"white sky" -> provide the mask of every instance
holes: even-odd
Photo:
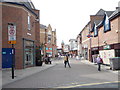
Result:
[[[32,1],[35,6],[35,8],[40,10],[40,23],[44,25],[48,26],[50,23],[53,30],[56,29],[57,35],[57,44],[60,48],[60,46],[63,39],[66,45],[70,39],[75,39],[80,32],[89,21],[90,15],[95,15],[101,8],[107,11],[112,11],[116,9],[114,8],[118,7],[118,5],[119,0],[32,0]]]

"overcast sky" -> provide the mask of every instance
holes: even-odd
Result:
[[[35,8],[40,10],[40,23],[44,25],[48,26],[50,23],[53,30],[56,29],[57,33],[57,44],[59,47],[63,39],[66,45],[70,39],[75,39],[80,32],[89,21],[90,19],[89,15],[95,15],[101,8],[107,11],[112,11],[116,9],[114,8],[118,7],[118,4],[119,0],[32,0],[32,1],[35,6]]]

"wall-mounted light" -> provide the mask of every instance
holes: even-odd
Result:
[[[118,33],[118,30],[116,30],[116,33]]]
[[[107,42],[105,41],[102,42],[106,45],[107,45]]]

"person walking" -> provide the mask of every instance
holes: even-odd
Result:
[[[98,66],[98,71],[101,71],[101,64],[103,64],[103,61],[101,57],[100,56],[99,54],[98,57],[96,59]]]
[[[64,60],[64,65],[66,69],[66,67],[67,63],[70,69],[71,67],[68,59],[68,55],[65,55]]]

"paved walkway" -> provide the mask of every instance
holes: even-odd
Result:
[[[6,70],[2,70],[2,77],[0,77],[0,78],[2,81],[2,85],[5,85],[12,82],[19,80],[34,74],[44,70],[52,67],[60,63],[63,63],[63,60],[55,60],[51,63],[53,64],[43,64],[42,66],[32,67],[20,70],[15,70],[15,76],[17,76],[13,79],[12,80],[11,73],[11,69]],[[87,65],[92,65],[92,66],[97,68],[97,64],[96,66],[95,64],[90,62],[87,60],[79,60],[77,60],[82,62],[80,63],[89,64]],[[105,70],[106,70],[106,69],[112,73],[118,74],[118,71],[114,71],[110,70],[110,67],[108,66],[103,65],[105,66],[103,66],[102,64],[102,69]],[[73,62],[71,61],[75,59],[71,59],[70,62]],[[76,61],[75,63],[77,63]]]
[[[112,73],[118,74],[118,73],[120,70],[114,70],[116,71],[110,70],[110,66],[105,65],[101,65],[101,69],[106,70]],[[89,65],[93,65],[92,66],[97,68],[97,64],[93,63],[89,62],[91,61],[85,60],[81,60],[81,62]]]
[[[44,64],[41,66],[37,66],[24,69],[20,70],[15,70],[15,77],[13,80],[11,76],[12,74],[11,73],[11,69],[2,70],[2,85],[4,86],[5,85],[13,82],[24,78],[39,72],[54,66],[57,64],[54,63],[50,64]]]

